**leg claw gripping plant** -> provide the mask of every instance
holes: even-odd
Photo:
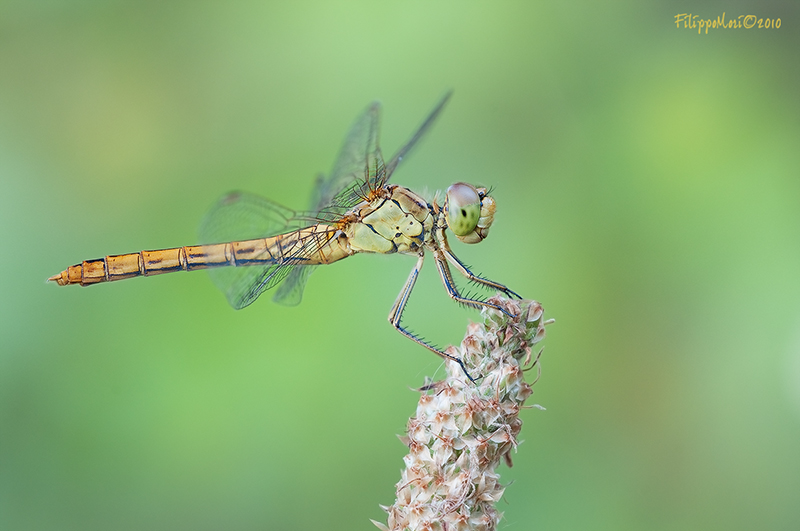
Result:
[[[533,353],[532,347],[544,338],[546,323],[541,305],[534,301],[512,301],[494,296],[490,301],[506,309],[513,318],[493,309],[483,309],[484,324],[471,324],[460,348],[450,347],[448,354],[459,357],[478,376],[475,383],[468,381],[458,363],[446,362],[447,379],[423,386],[415,417],[409,420],[404,442],[410,449],[404,460],[406,466],[397,485],[395,504],[384,509],[388,514],[388,525],[372,521],[382,531],[459,531],[494,530],[502,514],[494,507],[506,488],[500,483],[496,468],[502,459],[511,464],[510,451],[516,448],[522,423],[518,413],[532,392],[531,385],[524,380],[524,371],[538,365],[538,353]]]

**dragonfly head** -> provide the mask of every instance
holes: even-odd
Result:
[[[446,193],[445,210],[448,226],[458,239],[465,243],[477,243],[483,240],[487,235],[495,214],[496,206],[494,199],[488,195],[487,188],[478,188],[465,183],[455,183],[448,188]]]

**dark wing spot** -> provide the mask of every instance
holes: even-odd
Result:
[[[226,205],[232,204],[240,200],[241,196],[240,192],[236,191],[228,194],[221,198],[220,203]]]

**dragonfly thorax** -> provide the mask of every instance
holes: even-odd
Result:
[[[348,237],[350,247],[354,252],[401,253],[417,253],[425,244],[426,238],[431,232],[434,218],[429,206],[425,200],[406,188],[395,185],[387,185],[384,192],[354,210],[357,221],[349,224],[345,231]]]

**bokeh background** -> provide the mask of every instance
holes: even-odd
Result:
[[[799,529],[800,519],[800,39],[796,2],[661,3],[455,2],[50,2],[0,4],[0,461],[0,528],[10,530],[165,529],[373,529],[368,519],[384,519],[378,504],[391,504],[405,449],[397,439],[417,401],[411,388],[442,372],[440,360],[398,335],[384,319],[415,260],[409,257],[360,255],[314,273],[298,308],[276,306],[266,297],[241,312],[233,311],[203,272],[175,274],[86,288],[49,286],[44,279],[85,258],[195,243],[199,219],[220,194],[236,188],[256,192],[293,208],[305,208],[316,173],[329,170],[350,122],[375,98],[384,102],[382,145],[390,156],[449,88],[456,92],[436,126],[395,173],[393,181],[429,193],[460,180],[494,186],[499,211],[490,238],[479,246],[453,245],[476,270],[540,301],[553,318],[532,402],[548,409],[524,411],[523,443],[502,478],[512,483],[500,504],[503,529]],[[442,345],[458,341],[477,313],[450,302],[429,262],[407,311],[407,325]],[[678,12],[714,18],[723,14],[781,18],[781,28],[697,31],[675,27]]]

